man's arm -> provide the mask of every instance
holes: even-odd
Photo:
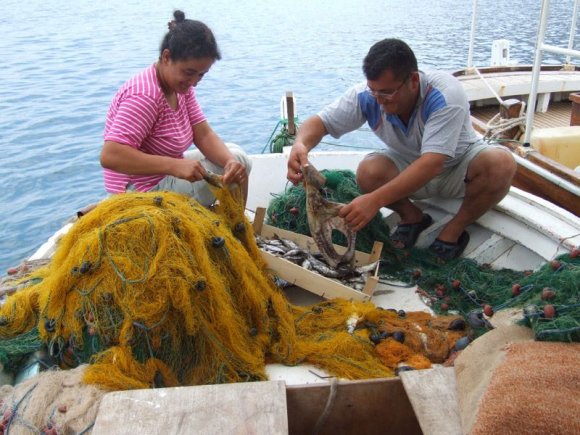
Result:
[[[309,117],[300,127],[289,157],[287,178],[294,184],[299,183],[303,178],[300,170],[300,166],[308,163],[308,152],[318,145],[324,136],[328,134],[336,138],[340,137],[344,134],[356,130],[367,121],[361,110],[358,96],[364,87],[363,83],[358,85],[351,87],[348,91],[326,107],[319,114]]]
[[[447,155],[435,153],[425,153],[405,169],[396,177],[388,183],[371,193],[376,196],[376,200],[383,206],[387,206],[392,203],[408,197],[417,191],[442,172],[445,161],[449,158]]]
[[[292,183],[297,184],[302,180],[303,176],[300,170],[301,166],[308,163],[307,153],[314,148],[322,139],[327,133],[326,127],[318,115],[314,115],[309,118],[301,125],[294,143],[291,150],[288,161],[288,170],[287,177]]]
[[[358,231],[364,227],[378,212],[381,207],[388,205],[408,197],[425,185],[434,178],[441,173],[448,156],[442,154],[432,153],[426,153],[410,165],[396,177],[375,191],[362,195],[356,198],[350,203],[341,209],[339,215],[344,218],[348,224],[353,230]]]

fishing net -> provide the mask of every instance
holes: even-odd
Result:
[[[275,128],[268,142],[269,150],[270,153],[282,153],[284,148],[284,147],[293,145],[295,139],[295,135],[291,134],[288,129],[288,120],[280,120],[278,124]],[[275,137],[274,135],[277,130],[279,126],[281,126],[280,131]],[[294,120],[297,121],[297,119]]]
[[[335,300],[308,307],[290,306],[268,271],[256,244],[253,231],[235,194],[226,189],[213,189],[219,201],[211,211],[193,200],[174,193],[133,193],[110,197],[77,221],[60,242],[52,261],[26,279],[32,284],[10,296],[0,309],[0,358],[6,367],[17,367],[17,361],[33,348],[43,346],[63,370],[89,362],[83,376],[84,382],[113,390],[265,380],[265,363],[313,364],[338,377],[352,379],[392,376],[399,362],[418,368],[429,366],[432,349],[442,349],[433,360],[439,361],[462,333],[446,332],[453,316],[442,322],[439,333],[417,338],[413,335],[419,322],[429,322],[427,314],[421,321],[382,310],[369,303]],[[386,343],[397,341],[394,357],[389,355]]]
[[[523,307],[523,323],[533,328],[537,340],[554,341],[580,341],[580,293],[577,286],[580,281],[580,261],[577,250],[563,255],[535,271],[494,270],[485,264],[479,264],[472,260],[461,258],[444,263],[428,250],[414,248],[409,250],[398,249],[390,243],[388,227],[379,213],[366,227],[357,233],[356,248],[364,252],[370,252],[374,241],[381,241],[384,245],[380,270],[381,279],[394,279],[418,286],[418,291],[427,303],[439,314],[453,313],[463,315],[473,328],[476,336],[486,332],[489,326],[482,314],[484,310],[490,315],[505,308]],[[267,222],[272,225],[310,236],[307,220],[304,189],[302,185],[290,187],[271,201],[267,211]],[[327,181],[322,193],[330,200],[346,204],[360,194],[353,172],[344,170],[321,170]],[[333,242],[343,246],[346,241],[341,233],[333,231]]]
[[[580,363],[580,343],[562,343],[534,341],[532,331],[528,328],[516,325],[499,327],[480,338],[461,353],[455,364],[458,409],[464,434],[541,434],[552,433],[565,434],[580,433],[580,421],[577,417],[580,411],[580,403],[577,399],[580,373],[577,368]]]
[[[85,434],[90,432],[96,418],[100,402],[106,391],[91,385],[87,385],[82,382],[83,375],[87,366],[83,365],[69,371],[51,370],[42,373],[15,386],[5,385],[0,388],[0,427],[4,428],[3,433],[56,435],[57,434]]]
[[[282,193],[277,195],[270,203],[267,209],[266,222],[271,225],[305,235],[310,235],[310,231],[306,211],[306,197],[304,188],[301,184],[296,186],[291,186]],[[325,187],[321,191],[327,200],[341,203],[348,203],[361,194],[357,185],[354,173],[348,170],[322,170],[321,173],[326,179]],[[378,214],[363,230],[357,233],[356,244],[356,249],[365,252],[370,252],[375,241],[388,240],[390,232],[388,226]],[[346,242],[345,236],[340,231],[333,231],[332,235],[333,243],[345,246]],[[394,256],[395,249],[389,244],[383,248],[383,257]]]

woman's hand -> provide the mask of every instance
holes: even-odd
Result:
[[[247,179],[247,175],[245,167],[238,161],[234,159],[230,159],[224,166],[224,173],[223,180],[224,184],[230,184],[235,183],[241,186]]]
[[[174,177],[194,182],[202,180],[206,176],[207,172],[199,160],[193,160],[184,158],[186,159],[174,159],[172,167],[171,173]]]

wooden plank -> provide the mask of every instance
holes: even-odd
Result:
[[[453,367],[437,367],[432,369],[402,372],[400,376],[404,387],[424,435],[438,435],[442,434],[451,435],[462,435],[461,423],[457,400],[455,371]]]
[[[537,95],[536,110],[536,112],[543,113],[547,113],[550,101],[550,98],[551,94],[549,93],[542,93]]]
[[[287,116],[288,116],[288,133],[292,135],[296,135],[296,126],[294,121],[295,113],[295,105],[293,92],[289,91],[286,94]]]
[[[580,92],[575,92],[577,93],[571,93],[569,97],[569,98],[572,103],[572,107],[570,119],[570,126],[580,126]]]
[[[378,274],[379,266],[378,262],[373,276],[368,277],[362,292],[354,289],[339,282],[325,277],[317,273],[303,268],[289,261],[266,252],[260,251],[269,268],[286,281],[327,299],[340,297],[352,300],[368,300],[373,294],[378,282]],[[312,252],[318,251],[315,241],[310,237],[268,225],[263,223],[266,210],[262,207],[257,207],[253,225],[255,233],[265,238],[280,238],[290,240],[302,248]],[[375,241],[370,254],[355,250],[355,266],[367,265],[379,261],[384,243]],[[347,248],[339,245],[333,245],[337,253],[344,253]]]
[[[351,288],[331,279],[327,278],[284,259],[273,255],[265,251],[261,251],[262,256],[271,270],[278,276],[286,281],[327,299],[338,298],[342,298],[361,301],[370,299],[378,280],[372,280],[371,277],[366,281],[370,288],[365,287],[366,293]]]
[[[387,378],[359,381],[338,381],[335,385],[323,384],[315,384],[291,386],[286,387],[289,425],[289,432],[292,435],[313,434],[319,428],[318,435],[353,434],[378,435],[391,434],[420,435],[421,431],[411,405],[399,378]],[[331,388],[335,388],[335,395],[331,395]]]
[[[377,285],[379,281],[379,277],[375,275],[368,278],[362,291],[365,294],[369,296],[369,299],[373,295]]]
[[[564,127],[569,125],[571,116],[572,106],[570,102],[562,101],[557,102],[551,102],[549,110],[545,113],[537,112],[534,117],[534,128],[539,128]],[[491,105],[485,104],[482,106],[471,106],[472,121],[476,130],[481,132],[481,130],[485,131],[486,124],[492,117],[498,113],[499,107],[495,99]]]
[[[288,434],[288,421],[285,382],[279,381],[216,385],[127,391],[110,393],[104,396],[92,431],[92,435],[175,434],[243,434]]]
[[[256,210],[254,217],[253,226],[254,233],[259,235],[263,233],[262,232],[264,221],[266,210],[266,209],[262,207],[258,207]]]
[[[580,201],[578,201],[578,196],[571,192],[544,178],[533,171],[521,165],[518,165],[516,174],[512,183],[512,185],[549,201],[573,213],[577,216],[580,216]]]
[[[379,267],[378,263],[374,273],[374,275],[368,278],[362,291],[364,293],[370,296],[372,296],[378,284],[379,280],[378,271],[379,273]],[[375,241],[371,252],[369,258],[369,264],[379,261],[381,255],[383,246],[383,242]]]
[[[367,264],[374,263],[374,262],[379,260],[381,256],[382,250],[384,245],[383,242],[374,241],[373,247],[369,256]]]

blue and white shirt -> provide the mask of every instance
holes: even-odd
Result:
[[[337,138],[360,127],[366,122],[375,134],[393,151],[409,164],[416,160],[424,153],[440,153],[451,157],[445,162],[445,167],[453,167],[469,147],[479,139],[471,124],[468,98],[460,82],[450,74],[437,71],[426,73],[420,71],[420,94],[407,127],[398,116],[384,113],[380,105],[374,97],[366,91],[366,81],[353,87],[318,114],[330,135]]]

